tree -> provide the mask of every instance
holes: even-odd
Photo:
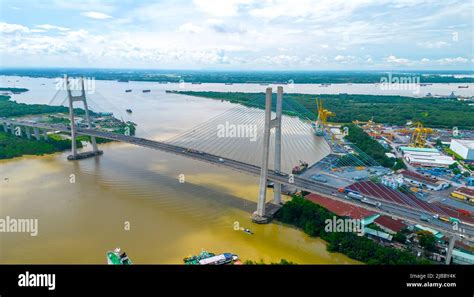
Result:
[[[418,234],[419,244],[425,249],[430,251],[434,251],[435,249],[436,238],[434,236],[431,232],[427,231],[420,231],[416,234]]]
[[[406,235],[401,232],[397,232],[394,236],[393,234],[393,240],[394,240],[400,243],[405,243],[407,239]]]

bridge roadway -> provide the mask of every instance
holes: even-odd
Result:
[[[433,219],[428,222],[419,220],[421,215],[432,217],[435,213],[430,213],[424,210],[379,199],[365,195],[366,197],[381,203],[381,207],[374,207],[356,200],[348,200],[343,193],[339,193],[336,188],[324,183],[295,176],[294,175],[292,183],[287,174],[276,173],[272,170],[268,171],[268,180],[295,187],[302,190],[314,193],[349,204],[367,209],[372,211],[415,224],[415,223],[437,229],[446,235],[454,236],[459,240],[474,241],[474,226],[460,224],[459,229],[464,231],[455,231],[451,224]],[[249,174],[260,175],[261,167],[199,151],[189,150],[187,148],[161,142],[138,137],[90,129],[77,128],[77,134],[93,136],[132,144],[162,151],[185,157],[194,159]],[[41,129],[70,133],[68,126],[60,124],[50,124],[31,122],[16,121],[0,118],[0,124],[5,123],[16,126],[22,126],[35,127]]]

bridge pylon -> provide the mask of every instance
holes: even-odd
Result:
[[[257,210],[252,214],[252,222],[263,224],[264,223],[268,223],[272,216],[266,213],[266,193],[268,178],[268,168],[270,148],[270,133],[272,128],[275,128],[275,143],[274,170],[279,172],[281,169],[281,133],[282,111],[282,107],[283,87],[279,86],[277,89],[276,116],[273,120],[271,117],[272,109],[272,87],[266,89],[264,131],[263,138],[262,161],[259,185],[259,195],[257,205]],[[278,209],[281,202],[281,183],[274,183],[274,198],[273,203],[278,207],[271,207],[272,211]]]
[[[446,252],[446,256],[445,263],[446,265],[450,265],[451,264],[452,254],[456,239],[454,235],[449,238],[449,240],[448,247]]]
[[[91,141],[93,150],[90,152],[86,152],[78,153],[76,143],[77,127],[75,121],[74,102],[79,101],[83,102],[85,113],[85,121],[86,119],[88,129],[92,129],[92,126],[89,114],[89,111],[86,98],[83,77],[80,78],[81,91],[81,95],[77,96],[73,96],[69,83],[69,79],[67,75],[64,78],[68,97],[69,109],[70,128],[71,134],[71,148],[72,154],[68,156],[68,160],[77,160],[99,155],[103,154],[103,151],[99,150],[98,149],[95,137],[94,136],[90,136]]]

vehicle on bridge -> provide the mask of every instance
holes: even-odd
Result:
[[[421,215],[420,218],[421,221],[429,222],[430,220],[430,218],[424,215]]]
[[[363,202],[363,203],[377,207],[380,207],[382,204],[379,202],[368,199],[364,197],[365,198],[362,198],[361,202]]]
[[[300,174],[304,172],[308,167],[308,163],[300,160],[298,165],[294,167],[293,166],[292,173],[295,174]]]
[[[365,197],[361,195],[354,192],[348,192],[346,196],[356,200],[362,201],[360,200],[365,199]]]

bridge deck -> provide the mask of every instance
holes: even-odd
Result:
[[[375,207],[359,202],[347,200],[336,191],[338,190],[330,185],[296,176],[291,181],[287,175],[283,174],[278,174],[271,170],[268,171],[268,180],[299,189],[305,191],[317,193],[324,196],[378,212],[386,215],[413,223],[427,225],[443,231],[444,233],[459,236],[458,232],[454,232],[451,224],[435,225],[420,220],[420,215],[431,216],[435,214],[427,210],[397,203],[393,201],[382,200],[378,197],[367,196],[373,200],[380,201],[383,205],[384,209]],[[77,134],[93,136],[133,144],[158,150],[210,163],[219,166],[255,175],[260,175],[261,167],[203,152],[188,151],[187,148],[169,144],[167,143],[131,136],[90,129],[83,129],[77,128]],[[60,124],[50,124],[13,121],[6,119],[0,118],[0,124],[5,123],[20,126],[36,127],[42,129],[71,133],[67,126]],[[464,226],[467,231],[465,238],[468,240],[473,240],[474,226]]]

